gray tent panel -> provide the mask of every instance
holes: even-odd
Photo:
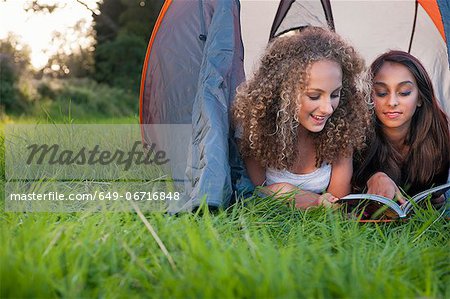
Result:
[[[192,117],[192,107],[197,90],[197,85],[200,69],[204,44],[198,37],[201,31],[198,1],[173,1],[165,14],[155,38],[150,54],[148,68],[145,77],[142,111],[142,124],[190,124]]]
[[[193,206],[198,206],[205,195],[207,203],[212,206],[220,206],[227,205],[232,195],[232,185],[231,176],[232,168],[244,169],[238,165],[229,165],[230,156],[237,157],[236,147],[229,143],[231,139],[229,110],[237,85],[244,80],[243,63],[243,48],[240,36],[239,1],[216,1],[213,16],[207,34],[197,91],[193,107],[193,116],[192,120],[193,128],[191,159],[188,164],[187,174],[191,189],[188,193],[193,202]]]
[[[230,119],[229,112],[236,88],[244,79],[243,62],[243,48],[240,32],[239,1],[223,1],[173,0],[166,12],[156,35],[149,55],[147,71],[144,75],[143,93],[141,111],[143,124],[192,124],[192,132],[191,141],[186,144],[179,144],[179,140],[173,140],[173,148],[183,147],[188,154],[184,192],[189,201],[185,207],[197,207],[205,196],[208,206],[227,206],[234,190],[240,192],[253,190],[253,186],[247,176],[230,128]],[[143,126],[143,135],[145,140],[158,139],[158,133]]]

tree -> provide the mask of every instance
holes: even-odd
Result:
[[[148,40],[149,40],[153,26],[156,20],[163,2],[162,0],[105,0],[99,5],[100,15],[94,17],[96,36],[96,42],[94,58],[95,62],[95,75],[94,77],[97,81],[120,87],[136,92],[139,90],[139,84],[142,66],[144,59]],[[102,15],[107,15],[110,22],[118,25],[114,28],[103,21],[106,20],[99,17]]]
[[[52,55],[44,68],[39,74],[49,74],[56,77],[82,77],[91,76],[94,69],[93,55],[94,47],[94,32],[90,20],[80,19],[73,26],[53,33],[52,44],[55,48],[60,49],[55,53],[49,53]],[[73,6],[78,4],[82,6],[94,16],[100,14],[95,4],[91,4],[92,2],[81,0],[77,0],[69,2],[54,0],[27,0],[24,6],[24,10],[30,14],[38,14],[49,15],[54,14],[63,9],[69,9]],[[3,0],[6,1],[16,1],[14,0]]]
[[[91,76],[94,69],[94,64],[93,55],[94,47],[88,45],[94,42],[93,38],[92,27],[86,26],[86,20],[79,20],[73,27],[69,28],[64,32],[55,32],[53,37],[52,44],[58,46],[59,50],[53,55],[49,59],[43,73],[50,74],[55,77],[63,78],[68,77],[76,77],[78,78]]]
[[[94,29],[96,36],[97,45],[101,45],[103,43],[114,40],[117,36],[119,31],[119,18],[125,7],[120,0],[105,0],[99,4],[99,14],[93,14],[94,24]]]
[[[62,5],[55,3],[57,4],[52,4],[42,3],[38,0],[31,0],[33,1],[29,1],[25,4],[24,8],[27,12],[31,11],[33,12],[52,13],[56,10],[62,7],[60,6]]]
[[[143,48],[145,52],[145,48],[146,44],[140,38],[135,35],[129,35],[121,34],[116,40],[107,42],[97,49],[96,56],[96,77],[97,81],[107,83],[113,86],[122,88],[136,93],[139,89],[140,73],[143,61]]]
[[[3,56],[3,58],[7,57],[15,67],[14,67],[18,73],[18,77],[24,72],[28,71],[30,66],[30,50],[28,46],[24,44],[20,40],[15,34],[9,33],[6,38],[0,41],[0,52]]]
[[[19,87],[20,77],[25,73],[29,71],[30,67],[29,48],[20,43],[20,42],[14,35],[9,34],[7,38],[3,40],[0,40],[0,111],[5,110],[7,113],[12,112],[21,112],[26,108],[27,104],[24,96]]]
[[[128,34],[132,34],[140,37],[147,43],[149,39],[154,25],[156,21],[163,3],[163,1],[157,0],[149,0],[145,1],[133,0],[129,1],[122,0],[126,8],[120,16],[120,32]]]
[[[79,51],[74,52],[67,54],[63,52],[59,52],[51,56],[48,61],[44,69],[44,73],[51,76],[59,78],[83,78],[91,76],[93,72],[93,56],[91,52],[85,49],[80,48]]]
[[[18,78],[17,72],[10,58],[1,52],[0,57],[1,82],[0,87],[0,114],[4,109],[8,112],[15,109],[20,108],[21,101],[19,101],[20,96],[20,92],[17,86]]]

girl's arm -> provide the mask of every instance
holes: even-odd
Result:
[[[247,170],[247,172],[252,182],[255,186],[262,186],[266,180],[265,169],[258,161],[251,157],[244,158],[244,160]]]
[[[327,191],[336,197],[340,198],[349,194],[351,190],[351,180],[353,172],[353,168],[352,157],[347,158],[342,156],[337,162],[333,163],[330,183]]]
[[[321,195],[312,192],[301,190],[295,186],[288,183],[277,183],[266,187],[261,190],[264,193],[268,195],[272,195],[276,193],[275,197],[282,196],[286,193],[295,193],[295,206],[300,209],[305,209],[310,207],[315,206],[321,205],[328,206],[337,199],[330,195],[329,193]],[[251,180],[255,186],[262,186],[266,179],[265,168],[260,165],[255,159],[251,158],[245,158],[244,161],[245,162],[248,174]]]
[[[277,183],[265,187],[263,192],[269,195],[273,195],[275,192],[275,197],[283,196],[287,193],[294,194],[295,207],[299,209],[306,209],[311,207],[318,206],[322,205],[327,207],[331,207],[334,202],[338,200],[338,198],[335,198],[331,193],[326,193],[321,195],[313,192],[302,190],[291,184],[287,183]]]

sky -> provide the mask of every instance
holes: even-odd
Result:
[[[9,31],[15,34],[23,44],[29,45],[31,50],[31,63],[37,69],[42,68],[47,62],[48,58],[59,50],[69,53],[79,47],[85,48],[92,45],[92,38],[88,37],[89,29],[92,24],[92,13],[82,5],[75,0],[38,0],[42,4],[57,4],[63,7],[52,13],[41,13],[27,12],[23,9],[30,0],[0,0],[0,39],[5,39]],[[61,32],[68,42],[63,44],[51,40],[55,32]],[[82,28],[82,37],[74,33],[72,28],[79,20],[84,20]],[[91,8],[97,8],[96,4],[99,0],[82,0]]]

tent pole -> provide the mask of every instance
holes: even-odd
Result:
[[[412,44],[415,32],[417,18],[418,10],[418,1],[416,0],[415,3],[415,11],[414,20],[413,24],[412,29],[410,40],[408,48],[408,53],[410,53],[411,52]]]

